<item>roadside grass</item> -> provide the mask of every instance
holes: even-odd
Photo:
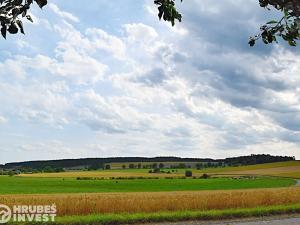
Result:
[[[168,212],[150,213],[122,214],[112,214],[79,216],[74,216],[58,217],[55,223],[50,224],[65,225],[87,225],[85,224],[94,225],[107,225],[130,224],[138,224],[154,222],[172,222],[194,220],[214,220],[242,218],[256,217],[300,213],[300,204],[296,204],[294,205],[285,205],[265,207],[248,208],[236,209],[214,210],[204,211],[186,211]]]
[[[300,187],[291,187],[289,188],[273,188],[263,189],[212,191],[191,191],[169,192],[150,192],[116,193],[94,193],[72,194],[51,194],[29,195],[0,195],[0,203],[8,206],[19,205],[49,205],[56,204],[57,208],[57,212],[59,216],[102,214],[143,213],[156,213],[166,211],[185,211],[196,210],[200,211],[229,209],[238,208],[248,208],[269,206],[282,205],[300,204]]]
[[[0,176],[0,194],[38,194],[71,193],[89,193],[112,192],[152,192],[175,191],[185,191],[208,190],[226,190],[241,189],[264,188],[289,187],[296,184],[296,180],[285,178],[259,177],[252,179],[234,179],[230,178],[194,179],[153,179],[115,180],[78,180],[74,178],[28,178],[16,177]]]

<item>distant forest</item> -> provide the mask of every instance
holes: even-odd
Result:
[[[33,161],[12,163],[8,163],[4,165],[0,165],[0,168],[5,169],[22,169],[43,170],[46,168],[52,168],[58,171],[62,170],[66,168],[82,167],[89,168],[104,168],[104,165],[108,163],[127,163],[150,162],[156,163],[171,162],[210,162],[216,162],[221,163],[226,166],[233,166],[250,165],[268,163],[276,162],[291,161],[295,160],[295,157],[283,156],[274,156],[266,154],[256,155],[244,156],[222,159],[198,158],[191,158],[169,157],[155,157],[151,158],[143,157],[123,157],[101,158],[94,158],[72,159],[55,160],[39,161]]]

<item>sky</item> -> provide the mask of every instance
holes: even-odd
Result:
[[[178,7],[183,16],[183,22],[173,27],[157,18],[157,11],[152,0],[96,0],[77,0],[67,1],[49,0],[49,4],[41,10],[34,6],[31,11],[34,23],[24,22],[26,35],[9,35],[6,41],[1,40],[0,53],[0,163],[21,161],[72,158],[124,156],[178,156],[182,157],[217,158],[254,154],[290,155],[300,158],[300,47],[289,47],[284,43],[266,45],[259,43],[251,49],[247,44],[249,36],[256,34],[263,23],[279,16],[274,12],[260,8],[257,0],[225,0],[221,1],[201,0],[178,1]]]

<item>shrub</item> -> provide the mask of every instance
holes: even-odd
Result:
[[[158,168],[158,167],[157,163],[153,163],[152,166],[153,169]]]
[[[129,164],[129,169],[134,169],[135,167],[135,165],[133,164]]]
[[[181,163],[177,166],[181,169],[187,168],[185,167],[187,166],[183,163]]]
[[[14,176],[16,173],[13,171],[9,171],[8,174],[10,176]]]
[[[207,179],[211,177],[209,175],[205,173],[206,174],[204,174],[200,177],[203,179]]]
[[[154,171],[154,173],[160,173],[162,171],[158,168],[155,168]]]
[[[89,177],[77,177],[76,180],[93,180],[97,178]]]
[[[44,166],[43,172],[47,173],[51,173],[56,172],[55,169],[50,166],[46,166],[45,168]]]
[[[190,170],[186,170],[185,173],[185,177],[192,177],[193,175],[192,171]]]

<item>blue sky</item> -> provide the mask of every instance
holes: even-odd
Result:
[[[92,157],[127,156],[171,156],[220,158],[257,153],[268,153],[278,155],[293,155],[300,159],[300,57],[299,48],[290,48],[283,43],[267,46],[260,43],[252,49],[247,45],[248,37],[256,33],[262,23],[277,16],[275,12],[269,12],[259,8],[258,1],[228,0],[219,1],[203,0],[191,0],[178,5],[184,17],[183,22],[172,28],[168,23],[158,21],[156,8],[151,0],[136,1],[130,0],[65,1],[49,0],[49,5],[42,10],[35,7],[31,10],[35,23],[25,23],[26,35],[9,36],[7,41],[0,41],[0,163],[29,160]]]

